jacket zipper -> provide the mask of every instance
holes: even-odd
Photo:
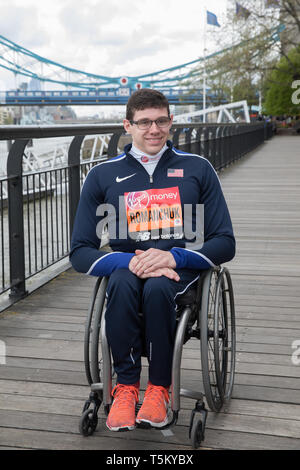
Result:
[[[157,245],[159,240],[155,239],[152,240],[152,241],[154,244],[154,248],[157,248]],[[150,177],[149,178],[150,184],[153,184],[153,174],[148,176]],[[159,228],[158,230],[160,230]]]

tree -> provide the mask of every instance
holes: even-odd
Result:
[[[280,84],[284,81],[283,73],[287,73],[286,82],[288,82],[292,69],[294,76],[298,74],[298,66],[294,55],[288,53],[291,48],[300,48],[300,0],[280,0],[276,1],[260,0],[240,0],[239,3],[243,5],[244,9],[240,15],[236,15],[236,4],[235,0],[230,0],[226,21],[219,35],[219,43],[214,46],[222,52],[211,56],[206,62],[207,84],[215,91],[218,86],[222,88],[217,92],[221,96],[226,96],[227,101],[231,101],[237,97],[249,100],[249,104],[262,104],[258,97],[264,97],[269,81],[278,80],[278,76],[272,73],[279,65],[279,59],[283,56],[290,65],[289,70],[281,67]],[[194,76],[190,83],[191,87],[197,88],[201,87],[201,83],[203,71],[203,63],[198,66],[200,80]],[[272,7],[266,8],[267,3]]]
[[[300,48],[296,47],[290,51],[287,55],[282,57],[270,75],[266,87],[266,98],[264,104],[264,110],[267,114],[278,115],[286,114],[291,115],[300,115],[300,107],[299,100],[292,99],[295,90],[292,86],[297,79],[300,79]]]

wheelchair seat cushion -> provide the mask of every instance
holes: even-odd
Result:
[[[196,302],[197,295],[197,291],[194,287],[194,289],[189,289],[188,291],[181,295],[177,297],[176,298],[176,304],[179,306],[190,305]]]

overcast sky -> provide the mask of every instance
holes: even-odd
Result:
[[[208,9],[220,15],[226,8],[226,0],[168,0],[10,0],[0,0],[0,34],[30,50],[62,64],[109,76],[128,75],[136,75],[183,63],[198,58],[202,53],[202,41],[204,4],[209,5]],[[213,33],[218,33],[218,29],[210,25],[208,29]]]
[[[71,0],[0,0],[0,34],[14,42],[42,56],[67,66],[90,72],[111,76],[134,76],[166,68],[193,60],[202,55],[203,43],[204,7],[218,15],[220,22],[225,12],[227,0]],[[0,90],[7,89],[8,82],[14,89],[14,79],[12,74],[0,68]],[[219,28],[208,26],[208,35],[219,34]]]

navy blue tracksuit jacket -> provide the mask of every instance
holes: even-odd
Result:
[[[139,340],[140,330],[137,318],[130,320],[132,311],[138,309],[144,298],[136,295],[137,290],[143,290],[142,284],[155,288],[158,279],[166,289],[168,284],[174,286],[175,282],[163,277],[141,282],[127,269],[136,249],[146,250],[153,247],[163,250],[170,250],[176,262],[176,269],[187,286],[195,279],[199,271],[230,261],[235,255],[235,241],[230,217],[217,174],[208,160],[198,155],[190,154],[176,150],[168,140],[168,148],[161,157],[151,178],[142,165],[129,153],[131,145],[126,146],[124,153],[117,157],[98,164],[90,170],[84,183],[73,229],[70,257],[71,263],[77,271],[96,276],[110,276],[111,281],[108,286],[107,325],[107,333],[120,383],[134,383],[138,377],[140,369],[140,355],[142,347]],[[167,319],[165,328],[154,328],[146,337],[147,353],[153,364],[152,383],[168,386],[173,337],[169,335],[171,321],[174,328],[174,320]],[[100,249],[102,222],[108,214],[111,223],[110,238],[111,253]],[[184,224],[187,208],[191,208],[191,226],[194,232],[203,229],[203,243],[199,243],[195,236],[195,244],[185,233]],[[158,295],[147,297],[147,305],[158,312],[165,301]],[[204,206],[204,227],[196,227],[196,204]],[[170,302],[174,311],[174,297],[183,290],[183,284],[173,289]],[[158,374],[156,370],[161,362],[159,355],[171,356]],[[120,280],[124,274],[132,281],[129,287],[122,284]],[[131,313],[122,306],[128,301]],[[109,206],[114,208],[113,214],[109,213]],[[120,329],[127,338],[120,337]],[[135,295],[131,294],[134,283]]]

